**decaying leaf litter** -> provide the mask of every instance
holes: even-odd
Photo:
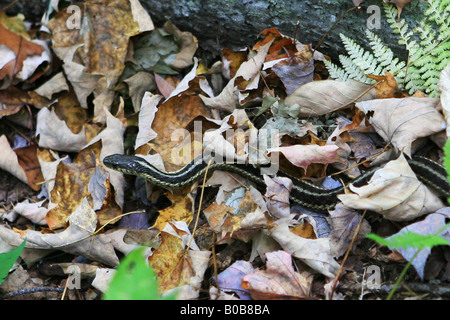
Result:
[[[82,271],[84,298],[100,298],[121,258],[139,246],[146,247],[146,258],[158,277],[160,292],[169,294],[177,290],[179,299],[311,299],[346,299],[383,297],[383,291],[371,291],[361,286],[366,268],[371,265],[387,265],[383,280],[389,283],[395,280],[396,264],[410,258],[412,253],[382,250],[364,237],[368,232],[390,235],[408,228],[422,234],[433,232],[443,226],[449,214],[446,204],[416,178],[405,159],[431,141],[435,147],[426,150],[431,157],[440,162],[447,137],[446,122],[450,101],[450,66],[443,70],[440,81],[441,98],[429,98],[419,91],[412,97],[401,91],[393,75],[371,76],[378,84],[370,85],[351,80],[344,82],[328,79],[323,63],[326,55],[271,28],[262,31],[260,40],[239,51],[223,48],[221,57],[208,65],[197,55],[198,41],[191,33],[180,30],[171,21],[155,28],[150,17],[138,3],[123,0],[119,6],[106,6],[88,1],[82,9],[83,17],[103,16],[83,29],[69,28],[67,22],[71,15],[63,9],[45,18],[39,34],[24,29],[21,18],[1,15],[2,50],[7,60],[0,71],[2,111],[2,126],[0,167],[33,190],[34,196],[20,197],[11,203],[4,198],[0,234],[2,252],[9,251],[27,239],[21,262],[0,288],[8,292],[20,287],[48,285],[39,272],[51,275],[53,286],[66,286],[68,263],[76,263]],[[284,177],[263,176],[266,190],[260,190],[240,177],[216,170],[208,180],[174,192],[165,191],[107,168],[102,163],[103,157],[115,153],[139,154],[155,166],[168,171],[180,169],[205,147],[232,159],[245,161],[260,132],[276,132],[280,145],[267,145],[255,153],[259,161],[272,154],[279,154],[281,170],[334,188],[347,176],[357,176],[369,166],[387,162],[374,176],[366,187],[350,187],[338,199],[342,202],[326,215],[316,214],[288,204],[292,181]],[[411,278],[448,280],[448,247],[438,252],[424,252],[413,265],[418,275],[411,273]],[[353,247],[343,273],[339,272],[344,255],[353,242]],[[336,293],[331,289],[338,274],[340,278]],[[334,180],[329,172],[344,172]],[[206,196],[199,202],[199,195],[205,186]],[[400,13],[404,3],[398,3]]]

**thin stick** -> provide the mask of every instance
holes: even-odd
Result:
[[[209,161],[204,174],[200,197],[199,205],[197,213],[197,215],[194,227],[188,244],[186,248],[189,248],[197,228],[198,223],[201,210],[204,192],[204,188],[205,188],[208,171],[213,158],[212,157]]]
[[[217,233],[213,232],[213,240],[212,249],[213,263],[214,273],[216,284],[219,294],[220,294],[220,287],[218,279],[218,269],[216,255],[216,247],[215,243],[217,239],[216,238],[216,234]]]
[[[297,21],[295,30],[294,31],[293,42],[295,49],[296,47],[296,43],[297,33],[300,25],[300,21]]]
[[[361,5],[360,5],[353,7],[344,12],[338,19],[330,28],[324,35],[317,44],[313,50],[314,51],[316,51],[319,46],[321,45],[325,38],[331,31],[342,19],[345,15],[352,11],[356,9],[361,9]]]
[[[332,290],[330,295],[330,299],[331,301],[337,285],[338,279],[339,279],[343,269],[343,267],[353,246],[357,236],[359,232],[367,210],[364,210],[363,215],[362,213],[361,218],[355,231],[351,242],[346,252],[344,257],[337,274],[336,275],[334,281]]]
[[[0,9],[0,11],[5,11],[10,7],[17,3],[18,1],[19,0],[14,0],[13,2],[5,6],[4,8]]]

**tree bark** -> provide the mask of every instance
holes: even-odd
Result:
[[[150,14],[153,20],[157,25],[161,25],[168,19],[181,30],[192,32],[199,40],[201,48],[215,55],[220,54],[220,49],[225,46],[234,49],[251,46],[255,43],[259,33],[265,29],[274,27],[284,34],[293,38],[297,21],[301,22],[296,35],[297,40],[303,43],[313,43],[313,48],[344,12],[354,6],[352,0],[216,0],[140,0],[142,5]],[[364,0],[362,9],[353,11],[347,14],[326,37],[318,50],[335,59],[341,54],[346,52],[338,34],[342,33],[354,39],[361,44],[367,43],[365,36],[368,19],[372,16],[373,12],[366,12],[369,6],[374,5],[380,8],[381,24],[381,29],[373,29],[400,58],[406,61],[407,55],[403,46],[399,46],[397,37],[392,31],[386,20],[381,0]],[[49,0],[21,0],[7,10],[8,14],[24,13],[28,21],[38,22],[47,8]],[[401,18],[405,18],[411,26],[416,26],[423,17],[425,4],[415,0],[403,7]],[[6,6],[12,0],[0,0],[0,8]]]
[[[191,32],[199,38],[201,47],[218,50],[225,45],[231,48],[240,48],[252,45],[256,40],[259,33],[265,29],[274,27],[284,34],[293,38],[297,21],[301,22],[296,37],[301,43],[313,43],[313,48],[345,11],[354,6],[351,0],[243,0],[148,0],[141,0],[142,5],[147,9],[155,23],[160,24],[169,19],[182,30]],[[381,0],[365,0],[361,10],[355,10],[347,14],[326,37],[318,50],[335,59],[339,54],[346,53],[338,34],[342,33],[363,44],[366,39],[367,20],[371,17],[372,11],[367,12],[367,8],[371,5],[376,5],[380,10],[381,28],[372,30],[382,37],[387,45],[403,59],[407,58],[404,48],[398,44],[398,40],[387,23]],[[416,26],[423,17],[424,4],[414,1],[404,7],[401,18],[405,18],[412,26]]]

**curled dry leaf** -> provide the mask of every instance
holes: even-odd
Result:
[[[241,64],[235,76],[228,83],[218,96],[210,98],[200,95],[204,103],[209,107],[230,112],[240,105],[239,93],[242,92],[238,89],[236,81],[240,78],[248,82],[247,86],[243,91],[255,88],[254,86],[258,83],[260,76],[260,71],[272,42],[270,42],[259,48],[256,55],[245,62]]]
[[[0,25],[0,32],[2,35],[0,42],[0,51],[2,54],[2,62],[0,72],[0,80],[4,80],[1,86],[3,89],[7,88],[14,78],[15,75],[23,70],[25,60],[29,57],[39,57],[44,52],[44,48],[40,45],[27,40],[13,32]]]
[[[15,205],[14,208],[14,212],[23,216],[30,220],[32,222],[39,225],[48,225],[45,218],[47,213],[49,209],[41,205],[47,200],[45,199],[36,203],[30,203],[28,199],[24,201]]]
[[[373,100],[360,102],[356,103],[356,107],[366,114],[373,110],[373,115],[369,120],[377,132],[386,142],[391,143],[399,150],[400,150],[410,157],[411,153],[411,144],[419,138],[426,137],[439,132],[446,128],[446,124],[442,115],[438,110],[439,99],[435,98],[425,98],[407,97],[409,98]]]
[[[125,127],[120,119],[113,116],[109,111],[105,110],[106,122],[106,127],[95,137],[89,142],[89,146],[101,140],[102,146],[100,153],[100,160],[102,163],[104,157],[111,154],[123,154],[124,150],[123,143],[123,134],[125,130]],[[125,180],[123,174],[117,171],[107,168],[105,168],[109,173],[111,185],[114,186],[116,203],[121,207],[123,207],[124,196]]]
[[[296,104],[300,106],[298,117],[303,117],[318,116],[338,110],[348,106],[352,103],[358,101],[370,100],[376,98],[376,92],[375,88],[371,88],[371,85],[365,84],[352,80],[346,82],[334,80],[323,80],[310,82],[299,87],[291,94],[284,101],[287,106],[292,106]]]
[[[330,243],[330,239],[326,238],[312,239],[306,239],[298,236],[291,232],[289,228],[290,227],[291,217],[287,217],[278,220],[270,231],[270,233],[275,240],[279,243],[282,248],[315,270],[330,278],[334,278],[339,268],[339,264],[333,259]]]
[[[28,80],[33,81],[44,73],[42,72],[36,72],[41,65],[45,63],[51,64],[52,58],[52,52],[50,51],[47,41],[36,39],[30,41],[44,48],[44,50],[41,55],[36,55],[30,56],[23,60],[23,65],[22,70],[19,71],[16,76],[19,79],[24,81],[28,79]]]
[[[55,75],[52,78],[36,89],[34,91],[41,96],[45,97],[50,100],[51,99],[53,94],[63,91],[69,91],[69,87],[68,86],[64,75],[63,72],[60,72]]]
[[[81,255],[85,257],[105,264],[109,266],[115,266],[120,262],[115,252],[110,240],[107,235],[102,234],[92,237],[95,231],[97,224],[97,217],[94,211],[90,206],[85,197],[73,213],[68,217],[69,227],[63,231],[55,234],[45,234],[32,230],[27,230],[24,235],[27,239],[26,248],[42,250],[46,249],[48,250],[57,249],[75,255]],[[16,246],[23,241],[23,237],[19,234],[10,229],[0,225],[0,238],[4,241],[11,245]]]
[[[247,60],[248,53],[247,49],[243,49],[236,51],[224,47],[221,52],[222,54],[222,61],[223,65],[222,72],[224,77],[229,80],[235,76],[241,64]]]
[[[397,82],[393,74],[389,72],[385,72],[385,76],[371,75],[365,75],[369,78],[373,79],[377,81],[376,90],[378,99],[395,98],[401,98],[407,96],[399,90]]]
[[[253,299],[278,299],[291,298],[304,299],[309,297],[313,275],[305,271],[300,274],[294,270],[292,262],[292,256],[288,252],[280,250],[274,252],[266,253],[266,270],[259,270],[253,273],[246,274],[242,280],[242,288],[249,290]]]
[[[142,100],[142,104],[139,113],[139,130],[136,139],[135,145],[135,149],[137,149],[148,142],[154,139],[158,134],[152,129],[152,125],[155,115],[157,111],[157,107],[159,103],[163,96],[153,94],[147,91],[144,95]]]
[[[0,168],[10,173],[26,184],[28,184],[27,176],[24,169],[19,165],[18,157],[14,151],[11,147],[5,135],[1,135],[0,138],[0,148],[2,151],[2,155],[0,158]]]
[[[367,185],[360,187],[355,187],[350,184],[350,190],[355,193],[338,195],[339,200],[346,206],[356,209],[374,211],[381,214],[387,219],[397,221],[408,221],[443,207],[444,205],[440,199],[422,183],[417,178],[408,163],[403,154],[398,159],[390,161],[382,168],[376,171]]]
[[[0,102],[2,106],[0,110],[0,116],[2,117],[12,115],[18,113],[24,106],[28,104],[33,104],[36,108],[38,104],[35,100],[34,102],[31,93],[17,88],[13,86],[11,86],[4,90],[0,90]],[[24,127],[28,127],[28,125],[24,125]],[[0,53],[1,56],[1,50]]]
[[[296,166],[301,167],[306,170],[309,165],[313,163],[321,163],[323,164],[332,163],[336,160],[338,156],[337,152],[340,147],[333,145],[318,146],[320,145],[294,145],[292,146],[284,147],[272,148],[267,151],[272,152],[281,152],[290,162]]]
[[[164,30],[171,34],[173,34],[181,45],[180,52],[170,55],[165,59],[165,62],[172,67],[178,69],[182,69],[191,66],[193,62],[193,58],[196,51],[198,47],[197,39],[189,32],[184,31],[180,31],[174,24],[168,21],[163,26]]]
[[[153,92],[156,88],[156,82],[154,76],[148,72],[140,71],[123,81],[128,85],[129,90],[129,94],[131,98],[135,113],[141,109],[141,103],[143,103],[143,98],[146,92]]]

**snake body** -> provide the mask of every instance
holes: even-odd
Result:
[[[260,173],[260,169],[248,164],[234,164],[215,162],[209,164],[205,161],[201,161],[201,157],[195,159],[180,170],[172,172],[167,172],[160,170],[141,157],[126,155],[114,154],[104,158],[103,162],[107,167],[125,174],[138,176],[143,178],[154,184],[167,189],[174,189],[183,187],[191,184],[203,178],[207,170],[210,172],[217,170],[221,170],[238,174],[247,179],[262,187],[266,186],[264,180]],[[312,211],[324,213],[328,213],[328,210],[333,209],[338,202],[337,195],[345,192],[345,186],[332,189],[326,189],[305,180],[290,177],[293,181],[293,187],[290,194],[290,201]],[[410,166],[420,180],[431,188],[439,195],[445,197],[450,197],[450,187],[445,168],[439,164],[427,158],[418,156],[408,160]],[[353,185],[360,186],[367,182],[373,174],[379,168],[375,167],[370,169],[351,181]]]

